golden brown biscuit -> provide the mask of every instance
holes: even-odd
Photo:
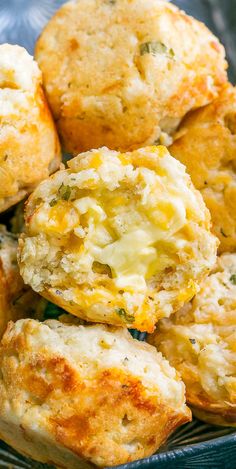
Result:
[[[42,90],[42,75],[36,63],[26,50],[16,45],[2,44],[0,48],[0,212],[13,205],[23,198],[41,181],[58,168],[60,161],[60,146],[52,118]]]
[[[21,273],[26,284],[31,285],[33,289],[71,313],[86,320],[136,328],[142,331],[152,332],[158,319],[168,316],[193,297],[198,289],[198,284],[214,265],[218,240],[211,234],[209,213],[200,194],[193,186],[184,166],[171,156],[165,147],[148,147],[124,154],[103,148],[79,155],[68,163],[69,169],[59,172],[38,186],[29,199],[26,208],[26,233],[21,237],[19,258]]]
[[[62,324],[57,321],[38,322],[34,320],[27,319],[10,324],[2,340],[0,351],[0,437],[20,452],[39,461],[70,469],[80,469],[95,464],[101,467],[126,463],[152,454],[166,439],[177,426],[191,420],[191,413],[185,404],[185,388],[177,373],[161,355],[151,346],[133,339],[125,329],[100,325],[86,326],[75,326]]]
[[[184,121],[176,135],[174,143],[170,148],[171,154],[185,164],[194,184],[197,189],[201,190],[205,202],[211,213],[214,234],[220,239],[220,252],[236,251],[236,194],[236,89],[232,85],[228,84],[217,99],[211,104],[189,115]]]
[[[166,145],[171,141],[168,136],[177,126],[181,118],[190,110],[209,103],[216,96],[226,79],[224,50],[217,39],[203,24],[188,16],[171,3],[159,0],[81,0],[65,3],[48,23],[37,43],[36,56],[43,74],[45,89],[66,149],[75,155],[79,152],[106,145],[108,148],[125,151],[159,142]]]
[[[180,373],[186,385],[187,401],[198,418],[214,424],[236,426],[236,254],[223,254],[218,260],[216,267],[208,278],[203,283],[199,292],[190,303],[186,305],[177,313],[170,318],[160,321],[157,331],[150,338],[150,343],[156,346],[170,362]]]
[[[14,321],[20,318],[39,314],[44,307],[45,301],[41,298],[27,286],[24,285],[23,280],[20,275],[17,263],[17,237],[11,233],[7,232],[4,226],[0,224],[0,338],[4,332],[7,325],[8,321],[12,320]]]

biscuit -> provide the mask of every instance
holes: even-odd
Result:
[[[236,203],[236,89],[232,85],[228,84],[217,99],[212,103],[205,107],[192,113],[185,119],[175,137],[175,140],[170,149],[171,154],[180,160],[186,167],[196,188],[200,190],[203,196],[205,202],[211,214],[214,234],[220,239],[219,252],[227,252],[236,250],[236,213],[235,209]]]
[[[226,81],[226,66],[224,49],[215,36],[201,23],[186,14],[171,3],[159,0],[81,0],[65,3],[51,19],[39,38],[36,48],[36,57],[43,74],[45,90],[66,150],[74,154],[104,145],[112,149],[125,151],[156,143],[168,144],[171,140],[170,135],[183,117],[189,110],[202,106],[212,101]]]
[[[81,154],[68,162],[69,169],[60,171],[39,185],[30,197],[26,207],[26,230],[20,240],[19,259],[21,273],[25,282],[42,295],[67,311],[85,320],[132,327],[142,331],[152,332],[158,319],[168,316],[193,297],[198,288],[198,284],[214,265],[218,240],[210,233],[210,217],[200,194],[193,186],[184,166],[171,156],[164,146],[145,148],[123,154],[104,148]]]
[[[14,321],[21,318],[33,315],[40,316],[46,302],[28,287],[29,286],[24,285],[23,280],[20,275],[19,269],[17,263],[17,237],[11,233],[9,233],[3,225],[0,225],[0,338],[5,331],[8,321]]]
[[[218,425],[236,426],[236,357],[235,353],[236,333],[236,254],[229,253],[219,257],[216,266],[209,277],[205,279],[199,292],[190,303],[186,305],[177,313],[170,318],[160,321],[157,331],[149,338],[151,344],[156,345],[158,349],[180,373],[186,386],[187,401],[196,416],[210,423]]]
[[[0,213],[15,204],[22,199],[42,180],[59,167],[60,159],[60,148],[58,138],[51,115],[42,90],[42,75],[35,61],[23,48],[16,45],[2,44],[0,48]]]
[[[184,385],[176,372],[162,356],[151,346],[133,339],[127,330],[103,325],[81,326],[66,325],[53,320],[42,323],[29,319],[10,324],[2,340],[0,351],[0,437],[21,453],[44,463],[70,469],[92,468],[91,463],[101,467],[122,464],[151,455],[166,439],[177,426],[191,420],[191,413],[185,404],[185,392]]]

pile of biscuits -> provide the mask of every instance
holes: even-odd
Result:
[[[236,90],[228,81],[224,47],[205,26],[165,0],[75,0],[65,3],[49,22],[38,39],[34,59],[20,46],[0,44],[0,221],[13,219],[0,228],[0,438],[23,454],[38,461],[69,469],[112,466],[126,463],[152,455],[178,426],[191,420],[192,413],[204,421],[219,425],[236,425],[236,133]],[[134,339],[128,329],[135,329],[146,336],[147,342]],[[62,161],[63,150],[72,157],[64,165]]]

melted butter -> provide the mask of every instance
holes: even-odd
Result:
[[[85,250],[89,255],[91,263],[96,262],[107,265],[111,268],[113,280],[117,288],[128,290],[144,291],[147,287],[146,282],[149,278],[168,267],[174,265],[173,257],[166,252],[166,240],[169,239],[186,224],[186,213],[184,204],[182,200],[177,198],[172,198],[171,202],[161,202],[156,208],[155,218],[156,224],[140,216],[136,219],[141,220],[136,226],[127,224],[126,231],[116,239],[110,239],[107,229],[109,222],[106,216],[106,212],[98,205],[98,201],[91,198],[85,198],[75,203],[77,210],[81,213],[88,211],[90,215],[90,229],[85,241]],[[123,213],[121,210],[120,217],[125,222],[129,212]],[[107,238],[107,243],[101,243],[101,233],[103,239]]]

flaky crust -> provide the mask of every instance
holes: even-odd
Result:
[[[217,265],[211,274],[204,282],[199,292],[192,301],[169,319],[160,321],[157,331],[149,337],[149,342],[157,347],[170,362],[180,373],[186,385],[187,400],[196,416],[212,424],[236,426],[236,356],[235,352],[236,334],[236,254],[223,254],[218,259]]]
[[[217,39],[203,24],[188,16],[172,4],[161,0],[115,0],[80,0],[66,3],[50,20],[38,41],[36,49],[36,56],[43,74],[45,89],[66,149],[75,155],[79,152],[106,145],[110,148],[124,151],[152,144],[158,141],[165,144],[170,142],[168,136],[176,127],[183,116],[190,110],[206,104],[212,100],[226,81],[224,50]]]
[[[236,213],[235,209],[236,203],[236,89],[232,85],[228,84],[217,99],[211,104],[189,115],[184,121],[176,135],[174,143],[170,148],[171,154],[185,164],[195,186],[202,194],[205,202],[210,211],[212,219],[213,231],[220,240],[219,252],[235,251],[236,247]]]
[[[69,169],[59,172],[38,186],[29,199],[26,208],[26,227],[19,243],[19,264],[25,283],[31,285],[33,289],[69,312],[85,320],[130,327],[145,331],[152,332],[158,320],[171,314],[192,298],[198,289],[198,284],[214,265],[216,257],[217,239],[211,234],[209,213],[199,192],[195,190],[183,166],[176,159],[172,158],[165,147],[148,147],[124,154],[103,148],[84,153],[69,161]]]
[[[42,88],[42,75],[35,61],[22,47],[3,44],[0,48],[0,213],[23,199],[41,181],[58,168],[60,161],[60,147],[58,138],[50,112]]]
[[[0,224],[0,338],[5,331],[8,321],[15,321],[18,319],[40,313],[40,311],[44,306],[45,301],[38,296],[33,290],[24,284],[22,277],[21,278],[17,262],[17,237],[11,233],[7,232],[4,226]]]
[[[152,454],[177,426],[192,419],[190,411],[185,405],[184,386],[176,373],[156,350],[147,344],[135,341],[125,329],[110,328],[106,326],[74,326],[62,324],[57,321],[49,321],[42,323],[32,320],[20,320],[15,325],[11,324],[3,338],[0,350],[0,368],[1,372],[0,385],[0,437],[21,452],[38,460],[69,469],[81,468],[81,460],[103,467],[126,463]]]

